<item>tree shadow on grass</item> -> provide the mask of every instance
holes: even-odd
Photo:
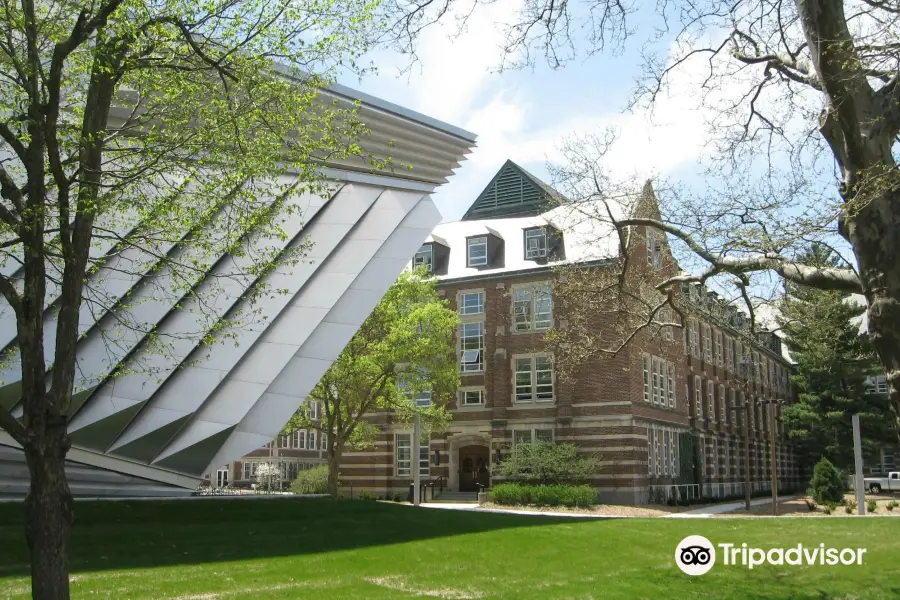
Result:
[[[255,499],[209,498],[190,501],[161,501],[77,502],[70,564],[72,572],[112,569],[128,569],[297,555],[353,549],[513,528],[547,526],[595,519],[518,515],[418,508],[372,501],[336,501],[329,499]],[[0,504],[0,577],[29,574],[29,561],[24,536],[23,509],[21,503]]]

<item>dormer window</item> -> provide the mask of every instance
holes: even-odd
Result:
[[[467,239],[467,267],[484,266],[488,264],[488,247],[487,236],[483,237],[476,237]]]
[[[413,267],[424,266],[427,272],[432,273],[434,272],[434,253],[432,245],[422,245],[415,255],[413,262]]]
[[[547,231],[543,228],[526,229],[524,233],[525,239],[525,259],[530,260],[547,257],[548,249]]]

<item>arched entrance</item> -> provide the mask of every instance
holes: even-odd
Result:
[[[486,486],[490,486],[490,435],[486,433],[470,431],[457,433],[449,435],[447,439],[449,446],[449,489],[455,491],[476,491],[478,482]]]
[[[460,448],[458,461],[459,467],[459,491],[478,491],[480,485],[485,487],[489,486],[489,451],[488,447],[479,445],[468,445]]]

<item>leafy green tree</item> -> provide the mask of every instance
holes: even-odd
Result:
[[[588,477],[596,473],[599,463],[595,457],[578,455],[576,446],[572,444],[559,444],[548,441],[536,441],[518,445],[515,450],[501,460],[493,469],[493,475],[538,484],[578,483],[586,481]]]
[[[796,445],[802,460],[806,465],[813,465],[822,457],[826,457],[840,469],[850,469],[853,465],[852,415],[859,413],[865,454],[871,453],[894,438],[891,421],[884,416],[889,410],[887,396],[866,393],[865,377],[878,372],[879,364],[866,336],[860,333],[859,318],[865,311],[864,307],[851,301],[846,293],[806,287],[788,283],[781,305],[781,323],[786,334],[786,343],[797,366],[792,379],[799,392],[799,403],[784,407],[783,418],[789,437]],[[825,267],[836,264],[836,259],[829,250],[820,245],[813,245],[799,258],[806,263]]]
[[[826,505],[830,503],[839,503],[843,498],[844,484],[840,472],[828,459],[823,457],[815,466],[808,493],[819,505]]]
[[[323,494],[328,492],[328,480],[329,468],[325,465],[320,465],[306,470],[301,470],[296,479],[291,485],[291,490],[297,494]]]
[[[308,401],[321,403],[322,411],[317,421],[311,420],[308,404],[299,410],[285,428],[286,433],[301,429],[315,429],[325,436],[329,465],[328,492],[337,495],[340,464],[345,450],[366,448],[371,445],[378,430],[364,418],[379,411],[392,411],[392,419],[408,423],[418,411],[423,421],[423,432],[444,430],[451,417],[444,404],[454,395],[459,383],[459,372],[453,341],[459,318],[438,295],[435,280],[421,271],[405,273],[395,282],[352,340],[309,395]]]
[[[25,502],[27,542],[31,553],[32,594],[37,600],[69,598],[68,551],[74,508],[63,465],[70,443],[66,428],[74,394],[99,384],[76,368],[76,355],[84,323],[83,301],[95,317],[115,309],[115,318],[92,324],[111,327],[110,346],[135,337],[157,352],[169,352],[180,340],[163,339],[131,311],[137,301],[104,294],[95,281],[108,260],[123,275],[154,272],[166,283],[152,293],[190,305],[203,323],[196,337],[210,343],[251,315],[206,315],[217,310],[215,299],[229,284],[248,288],[247,295],[278,292],[253,283],[259,276],[301,257],[303,249],[287,257],[252,241],[284,237],[283,221],[300,207],[303,193],[323,191],[322,161],[362,155],[357,140],[364,131],[352,108],[320,100],[318,90],[332,79],[337,64],[351,64],[368,48],[373,5],[366,0],[265,0],[156,1],[130,0],[4,1],[0,24],[0,267],[2,310],[15,314],[18,342],[4,357],[3,371],[15,375],[14,404],[20,402],[20,419],[0,406],[0,426],[23,448],[32,482]],[[214,260],[227,252],[235,257],[230,272],[217,281],[203,280]]]

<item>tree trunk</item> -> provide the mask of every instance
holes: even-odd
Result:
[[[329,470],[327,486],[328,493],[335,498],[338,498],[339,472],[343,451],[343,444],[338,442],[334,442],[329,445],[328,452]]]
[[[900,207],[900,186],[887,186],[878,199],[871,202],[859,211],[859,215],[848,221],[848,237],[853,244],[868,305],[868,328],[873,346],[884,368],[889,390],[894,422],[900,435]]]
[[[31,480],[30,488],[25,500],[26,524],[26,538],[31,560],[32,596],[34,600],[66,600],[70,599],[69,586],[69,546],[74,516],[72,496],[65,473],[65,456],[69,445],[64,422],[49,428],[40,441],[24,447]]]

